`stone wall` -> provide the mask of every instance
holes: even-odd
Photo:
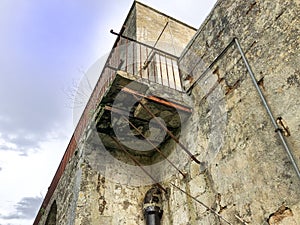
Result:
[[[177,56],[179,56],[196,32],[195,29],[175,19],[160,12],[141,3],[137,2],[136,7],[136,40],[137,40],[155,47],[168,52]]]
[[[112,180],[110,176],[105,176],[91,166],[87,161],[82,164],[82,175],[79,196],[77,204],[75,225],[97,225],[101,224],[110,225],[125,224],[123,225],[139,224],[143,224],[143,216],[142,211],[143,205],[142,205],[145,192],[147,191],[147,187],[136,187],[124,185]]]
[[[82,171],[81,167],[82,159],[80,155],[79,148],[73,156],[66,167],[65,171],[61,178],[55,191],[49,203],[45,209],[43,208],[40,209],[40,213],[42,214],[41,221],[40,219],[39,224],[47,225],[54,224],[66,225],[73,224],[75,219],[77,200],[79,192],[81,180],[81,175]],[[57,208],[55,211],[56,223],[52,223],[53,214],[51,212],[51,208],[55,203]]]
[[[192,162],[186,166],[190,168],[190,178],[187,182],[176,180],[183,188],[190,189],[191,194],[219,213],[233,224],[298,224],[300,220],[299,187],[299,180],[276,133],[268,115],[248,74],[245,66],[236,48],[232,46],[228,51],[208,73],[200,79],[198,83],[192,91],[194,113],[182,134],[181,140],[195,153],[202,162],[201,168]],[[300,105],[299,72],[298,63],[300,59],[299,40],[299,10],[299,1],[219,1],[182,55],[180,63],[182,69],[185,73],[185,85],[187,90],[191,85],[220,53],[234,37],[238,38],[245,52],[260,87],[275,117],[282,117],[286,122],[289,128],[290,134],[286,139],[299,165],[299,156]],[[172,188],[170,213],[173,221],[179,219],[177,214],[183,211],[186,215],[174,224],[209,224],[227,224],[218,222],[220,219],[195,202],[190,203],[188,196],[180,196],[182,204],[178,207],[178,196],[183,195],[177,190]]]

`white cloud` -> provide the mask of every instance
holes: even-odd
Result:
[[[36,215],[36,213],[40,206],[42,201],[43,200],[41,196],[40,197],[36,196],[37,197],[25,197],[20,200],[14,207],[14,211],[13,212],[8,214],[9,215],[0,215],[0,218],[4,220],[22,219],[26,219],[31,220],[29,219],[34,219]]]

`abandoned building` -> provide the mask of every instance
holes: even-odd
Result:
[[[100,225],[181,225],[242,224],[299,225],[300,217],[300,139],[299,135],[300,129],[300,2],[296,0],[285,1],[273,0],[219,0],[198,30],[135,0],[120,32],[111,31],[116,40],[96,85],[71,139],[35,220],[33,225]]]

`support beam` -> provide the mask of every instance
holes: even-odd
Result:
[[[159,104],[170,107],[174,107],[174,108],[184,112],[191,113],[192,113],[192,109],[186,107],[179,104],[174,103],[154,96],[148,96],[144,95],[126,87],[125,87],[121,89],[121,91],[126,93],[141,97],[142,98],[146,98],[144,99],[150,100]]]

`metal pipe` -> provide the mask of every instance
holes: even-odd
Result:
[[[286,152],[296,172],[299,179],[300,179],[300,173],[299,168],[291,151],[284,137],[279,128],[267,102],[259,86],[258,85],[255,77],[250,66],[244,53],[237,38],[234,38],[235,43],[239,51],[246,66],[251,78],[254,85],[266,110],[275,128],[276,133],[278,134]]]
[[[192,89],[193,89],[200,79],[202,79],[212,68],[216,63],[216,62],[222,58],[231,46],[235,43],[233,39],[222,51],[213,61],[207,68],[197,79],[188,89],[188,90],[185,92],[190,93]],[[191,71],[190,74],[192,74],[196,67],[202,60],[202,58],[201,57],[197,63],[196,63],[194,67]]]
[[[190,93],[193,88],[194,88],[201,78],[203,78],[211,69],[217,62],[217,61],[221,59],[232,45],[233,45],[234,43],[238,50],[241,55],[242,59],[246,66],[247,70],[256,89],[265,108],[271,120],[271,121],[275,128],[275,130],[279,137],[282,143],[292,165],[299,179],[300,179],[300,171],[292,152],[291,151],[282,133],[281,134],[281,129],[279,128],[267,102],[260,88],[257,83],[256,79],[245,55],[237,38],[235,37],[222,51],[213,61],[209,66],[197,79],[186,92]],[[201,58],[198,62],[198,64],[201,60]],[[192,71],[194,70],[196,66],[195,66]]]
[[[144,46],[153,50],[155,50],[159,52],[174,58],[178,59],[179,57],[177,56],[162,50],[151,46],[151,45],[146,44],[136,40],[123,35],[115,32],[112,30],[110,30],[110,34],[111,33],[118,36],[129,40],[130,41],[132,41]]]
[[[167,22],[162,30],[159,35],[155,43],[152,48],[152,49],[149,54],[148,54],[146,59],[144,63],[144,65],[148,64],[148,61],[151,61],[147,59],[149,58],[149,57],[152,53],[158,42],[167,26],[169,22],[168,20]]]
[[[190,89],[187,89],[186,93],[190,93],[192,89],[196,86],[199,81],[200,80],[206,75],[219,60],[223,57],[230,47],[234,44],[234,40],[232,40],[222,51],[212,62],[205,70],[197,79],[189,88]],[[190,73],[192,74],[196,67],[202,60],[203,59],[199,59],[199,60],[194,67]]]
[[[160,221],[162,217],[163,212],[162,207],[162,200],[160,188],[154,187],[147,191],[147,192],[144,198],[143,207],[143,212],[146,223],[146,225],[160,225]]]

